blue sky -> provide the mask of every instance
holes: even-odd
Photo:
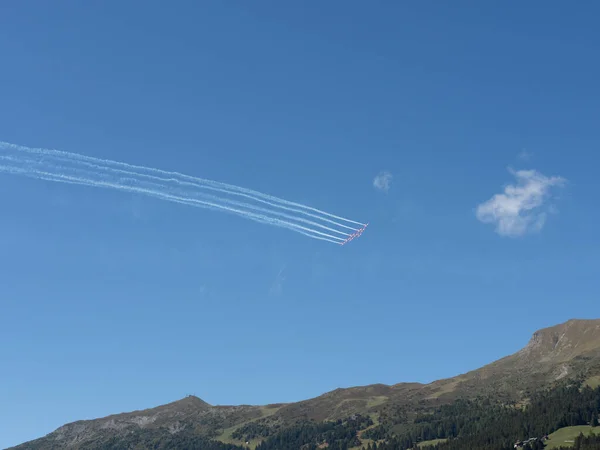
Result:
[[[598,5],[592,2],[445,3],[359,2],[175,2],[66,2],[37,1],[0,3],[0,140],[32,147],[46,147],[176,171],[247,187],[370,223],[362,237],[342,247],[234,216],[120,192],[45,182],[0,173],[0,448],[41,436],[67,422],[153,406],[193,393],[213,404],[288,402],[312,397],[335,388],[381,382],[428,381],[465,372],[520,349],[534,330],[570,319],[600,317],[598,220],[599,114]],[[381,171],[392,175],[387,190],[373,186]]]

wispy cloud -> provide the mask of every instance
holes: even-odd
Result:
[[[518,155],[518,159],[524,161],[528,161],[533,157],[533,153],[526,151],[528,150],[523,149]]]
[[[387,193],[390,189],[393,177],[389,171],[382,171],[373,179],[373,186],[377,189]]]
[[[502,194],[497,194],[477,207],[476,216],[481,222],[495,224],[497,234],[512,237],[521,236],[529,232],[540,231],[545,224],[547,213],[556,211],[552,205],[548,205],[548,201],[552,198],[552,188],[564,185],[566,179],[556,176],[548,177],[534,170],[522,170],[516,171],[508,169],[515,176],[517,181],[516,185],[507,185]]]
[[[271,286],[269,293],[273,296],[280,296],[283,292],[283,285],[285,280],[285,276],[283,274],[284,271],[286,266],[284,264],[279,271],[276,277]]]

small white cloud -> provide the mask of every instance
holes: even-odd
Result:
[[[387,193],[390,189],[393,177],[389,171],[382,171],[373,179],[373,186],[377,189]]]
[[[515,171],[508,169],[517,179],[517,185],[507,185],[502,194],[497,194],[477,207],[476,216],[482,223],[491,223],[496,225],[496,231],[499,235],[514,237],[523,235],[529,232],[540,231],[544,226],[548,213],[555,213],[556,211],[553,205],[547,205],[547,201],[552,197],[552,187],[564,185],[565,181],[562,177],[547,177],[534,170],[525,170]]]

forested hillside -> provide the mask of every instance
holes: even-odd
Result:
[[[537,438],[523,448],[534,450],[544,448],[543,437],[562,427],[589,424],[597,426],[600,412],[600,389],[566,384],[561,386],[535,394],[526,405],[500,403],[488,398],[472,400],[458,400],[425,413],[420,413],[410,420],[404,410],[397,410],[397,414],[390,412],[383,418],[383,423],[371,428],[371,421],[365,418],[321,424],[302,423],[270,435],[256,450],[286,450],[301,449],[310,450],[319,448],[346,449],[357,447],[369,450],[405,450],[414,448],[419,442],[437,439],[448,439],[433,446],[420,447],[431,450],[463,450],[467,449],[490,450],[503,450],[513,448],[516,442],[533,437]],[[582,445],[596,445],[582,441]],[[363,440],[370,441],[364,446]]]
[[[415,442],[437,439],[448,439],[447,443],[438,443],[435,448],[441,450],[459,450],[467,448],[474,448],[484,450],[499,450],[512,447],[516,441],[533,437],[541,438],[562,427],[589,424],[597,425],[600,411],[600,388],[592,389],[588,387],[581,389],[576,384],[542,391],[534,395],[526,405],[496,403],[493,399],[459,400],[449,405],[445,405],[430,413],[419,415],[409,424],[403,415],[394,420],[388,420],[388,425],[379,426],[367,431],[363,436],[378,440],[384,439],[388,442],[378,447],[380,449],[409,449]]]

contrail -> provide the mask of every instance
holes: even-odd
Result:
[[[292,220],[297,221],[347,237],[349,233],[329,227],[314,221],[295,216],[279,211],[274,211],[263,207],[199,192],[193,192],[194,198],[203,198],[216,201],[230,205],[237,206],[250,209],[264,213],[272,214]],[[75,170],[80,175],[85,172],[88,176],[97,177],[103,174],[107,177],[111,177],[113,173],[123,173],[132,176],[121,180],[126,180],[130,182],[139,182],[140,178],[130,178],[135,177],[148,178],[152,180],[165,181],[174,181],[169,179],[144,175],[131,171],[116,170],[109,167],[105,167],[94,164],[84,163],[85,165],[94,169],[94,171],[66,166],[51,166],[64,174]],[[0,160],[23,163],[35,172],[32,166],[42,166],[38,170],[49,170],[50,166],[48,161],[43,161],[25,158],[18,159],[0,154]],[[172,191],[176,190],[180,193],[181,189],[166,185],[162,185],[162,189]],[[61,159],[62,163],[68,161]],[[319,218],[320,217],[312,214],[310,215]],[[155,186],[159,186],[155,183],[151,184]],[[186,195],[190,195],[189,189]],[[355,232],[356,229],[349,228]],[[192,185],[189,182],[184,184]]]
[[[205,182],[219,184],[221,183],[211,181],[179,174],[175,172],[168,172],[157,169],[141,168],[149,171],[173,175],[171,178],[166,178],[139,172],[111,167],[114,164],[125,165],[125,163],[121,163],[97,159],[89,157],[83,157],[86,159],[80,162],[91,168],[114,171],[114,173],[122,173],[167,182],[172,181],[182,185],[186,185],[231,195],[239,196],[251,199],[261,203],[291,212],[295,212],[330,223],[342,228],[358,232],[358,228],[346,225],[319,215],[311,213],[301,209],[295,208],[272,202],[257,196],[229,189],[236,186],[227,185],[229,188],[216,187],[212,184],[202,184]],[[187,179],[194,179],[199,182],[183,181],[176,177]],[[69,160],[64,156],[59,154],[58,159]],[[112,163],[104,166],[99,163]],[[347,219],[343,219],[350,223],[355,223]],[[127,166],[137,168],[141,166],[134,166],[128,165]],[[94,159],[97,163],[89,162]],[[265,195],[267,194],[257,193],[259,195]]]
[[[21,169],[0,165],[0,171],[18,175],[22,175],[38,179],[73,184],[85,185],[95,187],[108,187],[135,193],[143,194],[158,198],[183,204],[217,210],[222,210],[239,214],[252,220],[284,227],[318,239],[328,240],[336,243],[340,243],[341,238],[324,233],[274,218],[270,218],[262,215],[224,206],[219,204],[190,198],[181,197],[158,191],[108,182],[98,181],[36,170]],[[326,237],[320,238],[312,233]]]
[[[367,225],[311,207],[245,188],[168,171],[86,156],[57,150],[25,147],[0,141],[0,172],[57,182],[115,189],[142,194],[169,201],[186,205],[233,213],[255,221],[289,229],[309,237],[342,245],[360,235]],[[248,202],[234,200],[215,193],[241,197],[262,204],[262,206]],[[347,224],[361,225],[360,229]]]
[[[267,200],[273,202],[268,204],[276,207],[283,208],[286,206],[298,207],[292,211],[308,214],[304,211],[312,211],[324,216],[330,217],[341,221],[358,225],[363,228],[366,224],[329,213],[298,203],[282,199],[274,196],[249,189],[229,184],[187,175],[177,172],[173,172],[115,161],[102,159],[69,152],[51,149],[39,148],[31,148],[0,141],[0,150],[3,146],[4,148],[34,154],[39,154],[45,156],[63,158],[70,161],[80,161],[102,166],[115,166],[130,170],[137,171],[136,174],[140,174],[140,171],[166,176],[175,181],[180,178],[205,188],[208,186],[223,190],[220,192],[224,192],[234,195],[244,195],[259,201]],[[348,227],[355,230],[356,228]]]

